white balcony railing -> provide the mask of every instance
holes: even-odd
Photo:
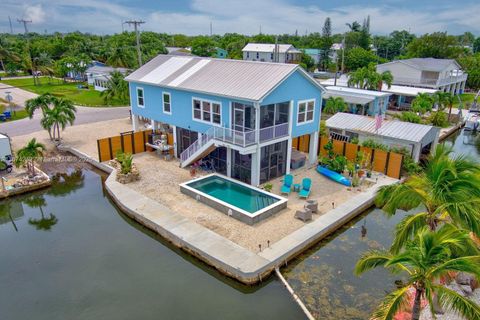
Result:
[[[257,143],[256,130],[239,131],[223,127],[212,127],[202,134],[200,139],[198,139],[181,153],[180,158],[182,162],[186,161],[205,145],[212,140],[219,141],[243,147],[247,147]],[[288,123],[285,123],[265,128],[259,129],[259,143],[287,136],[289,127]]]
[[[461,73],[463,74],[453,75],[441,78],[422,78],[400,77],[394,77],[393,84],[413,86],[417,85],[422,86],[435,87],[447,85],[464,81],[466,81],[468,75],[465,73]]]

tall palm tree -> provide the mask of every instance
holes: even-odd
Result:
[[[358,21],[354,21],[351,23],[346,23],[346,25],[350,30],[352,32],[359,32],[361,30],[361,26],[359,22]]]
[[[35,176],[35,161],[39,159],[43,158],[44,152],[46,150],[45,145],[37,142],[35,137],[28,142],[26,146],[17,151],[14,163],[18,167],[26,165],[28,173],[32,176]]]
[[[346,104],[343,98],[341,97],[329,97],[326,102],[325,106],[323,109],[324,112],[328,114],[334,114],[338,112],[342,112],[346,110]]]
[[[446,92],[438,91],[433,96],[434,101],[437,105],[438,109],[438,111],[443,111],[447,106],[452,96],[450,92]]]
[[[406,215],[397,226],[391,250],[396,253],[405,245],[407,240],[412,238],[420,228],[426,225],[432,230],[436,230],[441,224],[450,223],[460,228],[472,231],[475,236],[480,235],[480,212],[478,208],[480,204],[480,166],[476,163],[463,156],[452,156],[452,150],[440,144],[435,152],[428,160],[423,172],[409,177],[402,183],[381,187],[377,193],[375,201],[376,205],[381,208],[389,215],[394,215],[398,209],[407,211],[419,207],[424,209],[420,213]]]
[[[392,84],[393,84],[393,76],[390,71],[385,71],[381,73],[380,72],[377,85],[378,91],[381,91],[384,83],[385,84],[386,84],[388,88],[389,89],[390,89]]]
[[[42,119],[41,123],[44,128],[51,128],[53,131],[52,138],[57,141],[61,139],[60,134],[60,126],[63,131],[69,123],[72,126],[76,117],[75,116],[76,108],[70,100],[62,98],[55,98],[53,101],[53,108],[46,110]]]
[[[411,107],[412,111],[416,112],[420,115],[422,115],[429,111],[431,111],[433,106],[434,100],[432,96],[428,94],[424,93],[419,93],[416,98],[412,101]]]
[[[123,101],[128,100],[129,94],[128,83],[124,80],[124,76],[120,71],[115,71],[110,74],[110,77],[107,83],[107,89],[101,92],[100,95],[103,96],[105,103],[109,103],[113,99],[116,97]]]
[[[389,251],[370,251],[362,256],[355,267],[355,273],[358,275],[380,266],[385,268],[394,273],[406,273],[407,277],[406,283],[402,287],[387,295],[375,311],[371,319],[393,320],[398,311],[407,311],[410,306],[409,291],[412,287],[415,292],[412,310],[412,320],[419,320],[421,308],[421,300],[425,299],[428,303],[430,309],[434,315],[434,298],[442,308],[454,311],[467,319],[480,319],[480,306],[455,291],[440,284],[439,280],[443,277],[448,277],[450,272],[465,272],[480,277],[480,256],[476,247],[466,231],[457,229],[449,225],[445,225],[435,232],[430,231],[427,227],[421,228],[411,242],[401,252],[394,254]]]

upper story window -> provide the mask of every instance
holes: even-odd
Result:
[[[144,107],[144,92],[143,88],[137,88],[137,105],[140,107]]]
[[[297,124],[303,124],[311,122],[313,122],[314,118],[315,104],[315,99],[311,99],[311,100],[298,101],[298,105]]]
[[[168,93],[164,92],[162,96],[163,100],[163,112],[166,113],[171,114],[171,97],[170,93]]]
[[[193,119],[199,121],[211,123],[217,125],[221,125],[221,104],[218,102],[194,98],[193,101]]]

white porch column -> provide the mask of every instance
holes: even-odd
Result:
[[[311,165],[315,164],[317,161],[318,155],[318,131],[313,132],[315,133],[310,134],[309,156],[309,161]]]
[[[456,84],[453,84],[452,83],[450,92],[453,96],[455,94],[455,90]]]
[[[412,157],[415,162],[418,162],[420,158],[421,149],[421,145],[420,143],[416,143],[413,148],[413,152]]]
[[[465,91],[466,79],[464,82],[463,80],[461,87],[462,93]]]
[[[258,152],[254,152],[256,153],[252,153],[251,166],[251,185],[256,186],[260,185],[260,153]]]
[[[286,166],[286,174],[289,174],[290,172],[291,161],[292,145],[292,137],[290,136],[287,142],[287,149]]]
[[[229,147],[227,147],[226,163],[227,167],[227,176],[230,177],[231,177],[232,173],[232,149]]]
[[[173,131],[173,141],[174,153],[174,157],[177,158],[178,158],[177,153],[178,149],[177,144],[177,133],[176,126],[172,125],[170,125]]]
[[[139,131],[140,129],[139,116],[132,113],[132,130],[135,132]]]

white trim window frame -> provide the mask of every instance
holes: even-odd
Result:
[[[297,119],[296,124],[298,125],[302,125],[314,122],[315,116],[315,109],[316,99],[307,99],[309,100],[304,100],[298,101],[297,106]]]
[[[143,108],[145,107],[145,103],[144,90],[142,87],[137,87],[136,90],[137,106],[141,108]],[[141,96],[140,94],[141,91]],[[141,103],[140,101],[141,99]]]
[[[163,113],[172,115],[172,111],[171,94],[168,92],[162,92],[162,101]],[[165,97],[168,97],[168,102],[166,101]],[[168,108],[165,107],[169,106],[168,107]]]
[[[194,97],[192,97],[192,120],[217,126],[221,126],[222,122],[222,116],[221,114],[222,110],[222,106],[221,102],[215,101]]]

